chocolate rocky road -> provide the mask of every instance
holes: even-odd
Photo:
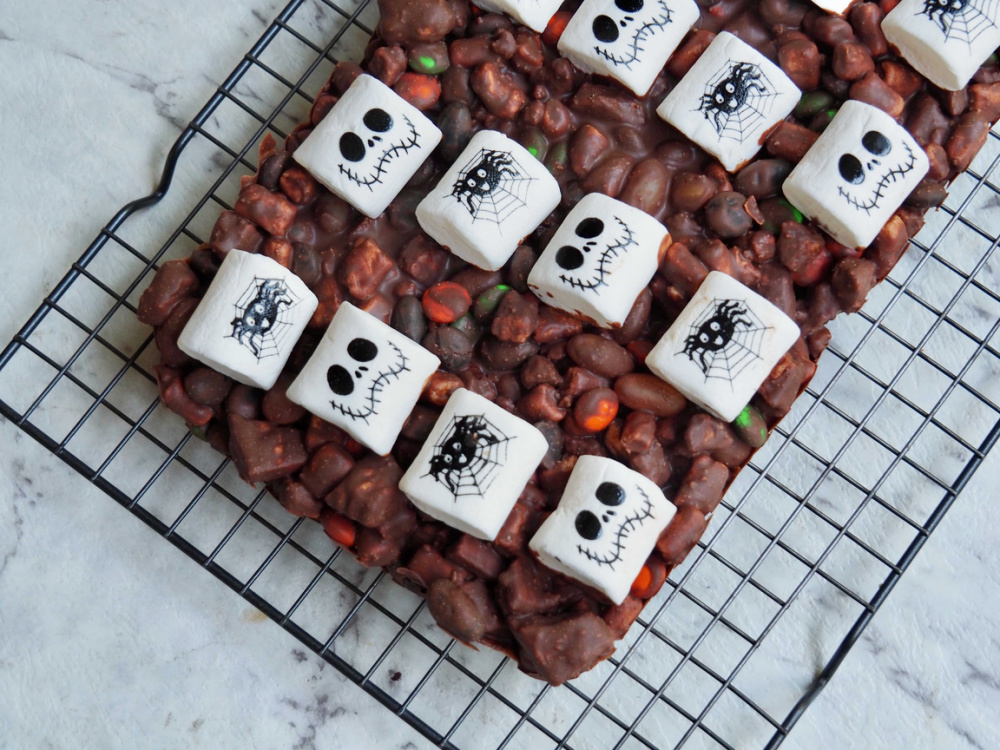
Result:
[[[459,0],[380,0],[381,23],[360,64],[340,62],[316,99],[310,117],[280,145],[264,139],[257,176],[247,178],[233,211],[222,212],[208,242],[187,259],[164,264],[140,303],[140,318],[155,328],[161,359],[157,372],[162,400],[235,464],[246,481],[263,482],[291,513],[318,519],[331,537],[369,566],[384,566],[398,583],[425,595],[436,621],[454,637],[504,650],[528,673],[559,685],[609,656],[670,569],[681,562],[700,538],[729,483],[809,381],[831,334],[824,325],[841,312],[858,310],[873,285],[887,275],[923,222],[924,211],[943,202],[947,183],[968,166],[1000,114],[1000,70],[993,59],[958,93],[933,88],[888,49],[879,24],[892,2],[858,2],[843,19],[796,0],[722,0],[704,11],[643,100],[615,84],[583,75],[554,51],[562,14],[541,35]],[[481,542],[417,513],[397,486],[451,392],[464,386],[538,426],[550,448],[494,543]],[[711,269],[726,272],[764,296],[796,321],[803,335],[772,371],[743,415],[731,426],[704,413],[643,368],[644,358]],[[929,173],[864,252],[838,245],[780,198],[780,184],[847,97],[873,104],[901,121],[930,158]],[[284,393],[344,299],[392,325],[442,359],[389,457],[377,457],[286,399]],[[556,504],[579,455],[614,456],[661,486],[678,509],[629,597],[620,606],[540,565],[527,551],[527,541]],[[498,129],[528,147],[559,180],[562,203],[497,272],[483,271],[459,261],[419,231],[413,209],[479,128]],[[526,287],[527,274],[559,222],[583,195],[598,190],[658,217],[674,237],[657,272],[621,328],[605,332],[537,301]],[[319,298],[319,306],[276,386],[266,393],[232,382],[180,353],[176,339],[227,252],[233,248],[265,254],[294,271]],[[290,156],[363,69],[429,115],[443,131],[442,143],[380,218],[364,218],[295,165]],[[804,93],[792,116],[770,132],[758,157],[734,176],[655,116],[654,109],[722,28],[735,33],[778,64]]]

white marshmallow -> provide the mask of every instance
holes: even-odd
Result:
[[[552,17],[561,5],[561,0],[473,0],[473,4],[482,9],[487,11],[506,14],[523,25],[528,27],[537,32],[544,31]]]
[[[417,508],[434,518],[475,537],[490,541],[496,537],[525,486],[548,449],[548,442],[538,429],[481,396],[461,387],[453,393],[416,458],[400,481],[399,486]]]
[[[343,429],[355,440],[381,455],[389,454],[403,425],[416,403],[428,378],[436,371],[440,361],[433,354],[374,317],[345,302],[339,307],[331,323],[313,354],[286,392],[288,398],[317,416]]]
[[[858,0],[812,0],[813,4],[833,14],[841,16],[845,16],[847,12]]]
[[[530,272],[526,283],[544,303],[580,316],[603,328],[621,327],[636,299],[649,282],[657,268],[661,249],[669,239],[666,227],[643,211],[599,193],[585,195],[569,213]]]
[[[416,218],[425,232],[460,258],[487,270],[497,270],[508,260],[522,239],[536,229],[562,199],[558,183],[541,162],[520,145],[498,131],[482,130],[472,138],[468,146],[443,176],[436,187],[417,205]]]
[[[544,565],[601,591],[617,605],[624,600],[661,534],[677,510],[652,481],[612,459],[584,454],[579,458],[571,474],[558,506],[530,540],[529,545]]]
[[[653,373],[675,387],[689,399],[723,421],[731,422],[738,416],[779,360],[800,336],[799,326],[773,304],[724,273],[712,271],[671,326],[646,357],[646,364]]]
[[[373,219],[381,214],[428,157],[441,139],[441,132],[426,116],[371,75],[360,75],[319,124],[293,154],[293,158],[327,188]]]
[[[883,20],[882,29],[886,38],[915,69],[939,87],[948,90],[959,90],[965,87],[981,65],[1000,45],[1000,4],[995,0],[902,0]]]
[[[298,340],[318,305],[317,298],[300,279],[287,269],[268,257],[234,249],[229,251],[211,284],[178,339],[178,346],[183,352],[241,383],[266,390],[274,385]]]
[[[880,109],[858,101],[851,100],[844,103],[829,125],[784,182],[781,190],[791,203],[839,242],[849,247],[865,247],[871,243],[887,221],[928,171],[929,163],[925,152],[907,131]]]
[[[558,42],[558,51],[582,71],[613,77],[640,96],[645,96],[670,56],[700,16],[699,6],[692,0],[584,0],[567,25]]]
[[[765,134],[792,111],[801,97],[801,92],[781,69],[752,47],[728,32],[720,32],[693,66],[658,107],[657,114],[721,162],[728,171],[735,172],[759,151]]]

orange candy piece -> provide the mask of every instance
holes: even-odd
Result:
[[[434,322],[445,324],[451,323],[465,315],[471,307],[472,301],[469,292],[457,282],[445,281],[433,285],[427,289],[422,298],[421,302],[424,313],[428,319]]]
[[[611,388],[596,388],[586,392],[578,398],[574,408],[574,415],[577,425],[589,433],[597,433],[607,428],[617,415],[619,406],[619,400],[617,395]]]
[[[666,580],[666,566],[659,557],[654,554],[647,561],[638,574],[631,588],[631,595],[641,599],[649,599],[656,595]]]
[[[325,508],[321,513],[320,520],[323,526],[325,532],[333,541],[342,546],[348,548],[352,547],[355,543],[356,531],[354,522],[341,514]]]
[[[552,17],[542,35],[542,41],[553,47],[556,46],[568,23],[573,14],[565,11],[559,11]]]

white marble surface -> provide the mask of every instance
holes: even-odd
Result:
[[[430,747],[426,741],[255,610],[10,424],[1,423],[0,433],[0,748],[53,748],[209,747],[213,748]],[[0,132],[4,139],[0,208],[5,272],[1,276],[0,342],[6,342],[117,208],[151,189],[170,143],[279,9],[279,0],[34,0],[19,0],[0,9]],[[992,454],[830,684],[784,744],[791,748],[995,748],[1000,746],[1000,574],[998,480],[1000,453]]]

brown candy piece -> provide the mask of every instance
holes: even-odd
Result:
[[[185,261],[175,260],[163,264],[158,270],[149,286],[145,289],[140,298],[137,310],[138,320],[147,325],[158,326],[163,324],[179,301],[192,294],[197,288],[199,284],[198,278]]]
[[[302,443],[300,430],[289,427],[277,427],[270,422],[248,419],[232,412],[229,417],[230,438],[229,449],[234,463],[241,477],[250,483],[267,482],[286,476],[296,471],[306,463],[308,456]]]

